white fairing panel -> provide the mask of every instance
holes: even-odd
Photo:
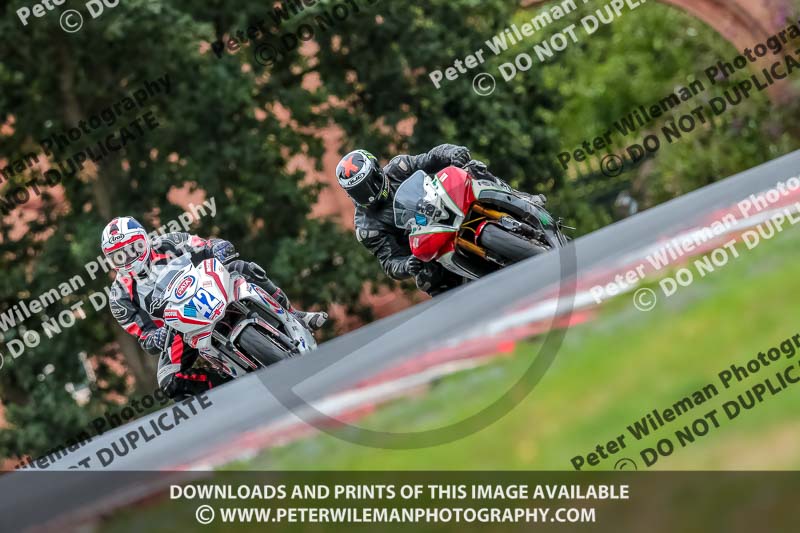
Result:
[[[247,371],[243,368],[237,368],[212,345],[212,334],[216,325],[225,315],[227,309],[233,302],[242,301],[261,307],[283,324],[288,335],[297,342],[297,347],[300,352],[306,352],[316,348],[316,342],[311,333],[297,319],[261,288],[246,281],[242,276],[232,276],[221,262],[214,259],[208,259],[196,266],[189,264],[176,274],[163,294],[167,302],[163,315],[166,324],[181,333],[188,345],[199,350],[202,355],[223,366],[226,371],[235,377]]]

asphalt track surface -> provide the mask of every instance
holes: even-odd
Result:
[[[66,469],[120,438],[130,430],[126,425],[101,436],[43,472],[14,472],[0,477],[0,530],[12,530],[44,522],[110,499],[136,488],[162,474],[150,474],[141,471],[168,470],[200,458],[246,431],[285,417],[299,400],[311,402],[345,389],[415,354],[425,353],[472,329],[478,320],[501,316],[537,294],[558,285],[562,275],[564,257],[573,256],[577,261],[578,278],[654,241],[691,227],[714,210],[729,207],[754,194],[774,187],[776,183],[800,174],[800,150],[671,201],[578,239],[560,254],[552,253],[529,260],[326,343],[312,354],[287,361],[264,371],[263,375],[249,375],[211,393],[212,406],[159,437],[114,460],[107,470],[130,472],[112,475],[78,470],[57,473],[53,470]],[[159,416],[160,412],[136,421],[137,426]],[[279,398],[269,391],[289,391],[293,394]]]

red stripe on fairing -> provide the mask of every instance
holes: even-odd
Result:
[[[204,322],[202,321],[198,321],[188,318],[185,317],[179,314],[178,316],[178,320],[184,323],[196,325],[206,325],[210,323],[209,321]]]
[[[157,261],[163,259],[168,260],[169,256],[166,254],[161,254],[153,252],[152,251],[151,258],[153,261]]]
[[[176,334],[173,339],[170,349],[170,354],[171,360],[173,364],[180,364],[184,352],[183,347],[183,343],[182,339],[180,335]]]
[[[214,271],[213,266],[215,263],[215,259],[210,263],[206,262],[204,265],[206,273],[215,279],[216,283],[223,295],[226,303],[228,302],[228,296],[219,276]],[[209,272],[209,264],[213,265]]]
[[[207,332],[196,336],[192,338],[190,343],[191,347],[196,348],[198,343],[202,340],[211,336],[211,332]]]
[[[240,295],[241,286],[246,282],[243,278],[237,278],[234,285],[234,294],[236,299],[239,299]]]

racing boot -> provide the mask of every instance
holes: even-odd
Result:
[[[285,293],[270,280],[266,279],[270,286],[269,289],[265,288],[278,303],[297,318],[306,328],[313,332],[321,328],[327,320],[328,316],[326,312],[307,312],[295,309],[291,304]]]
[[[311,331],[315,331],[319,329],[324,325],[328,318],[327,312],[307,312],[301,311],[291,308],[290,312],[297,318]]]

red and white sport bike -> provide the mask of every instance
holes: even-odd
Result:
[[[230,273],[219,260],[209,259],[194,267],[188,254],[173,259],[160,274],[156,282],[151,308],[161,315],[166,325],[178,331],[188,345],[199,350],[200,355],[218,370],[232,377],[237,377],[287,358],[316,348],[316,342],[310,331],[266,292],[255,284],[249,283],[240,273]]]
[[[400,228],[410,231],[409,240],[411,250],[414,256],[425,262],[437,261],[450,271],[469,279],[475,279],[514,263],[564,245],[568,241],[561,231],[561,220],[554,219],[544,208],[520,193],[490,180],[474,178],[467,170],[451,166],[432,176],[419,170],[400,185],[394,197],[394,223]]]

